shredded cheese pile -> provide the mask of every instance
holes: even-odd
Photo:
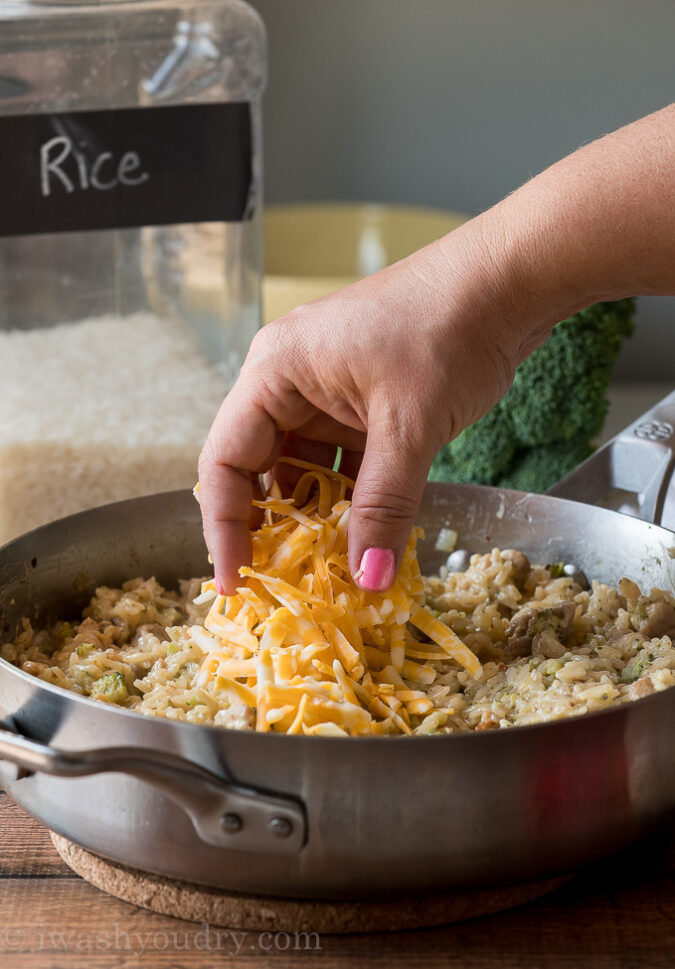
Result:
[[[252,532],[252,566],[239,569],[245,583],[230,597],[218,595],[213,579],[203,583],[198,602],[213,601],[203,627],[191,626],[190,635],[206,655],[196,682],[203,686],[212,681],[231,703],[242,703],[255,712],[256,730],[325,735],[410,734],[414,724],[433,712],[433,704],[425,692],[438,676],[431,662],[453,658],[475,677],[482,669],[474,653],[424,606],[424,593],[415,547],[422,530],[413,528],[393,587],[383,593],[364,591],[351,579],[347,559],[347,532],[351,503],[345,496],[354,483],[344,475],[288,457],[281,460],[304,471],[291,498],[284,499],[276,482],[265,499],[253,503],[264,512],[262,525]],[[410,634],[409,623],[433,642],[420,642]]]

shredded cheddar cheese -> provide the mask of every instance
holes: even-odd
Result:
[[[252,708],[257,730],[329,736],[412,733],[413,718],[422,718],[433,712],[433,704],[420,686],[428,688],[438,676],[433,661],[453,659],[475,677],[482,669],[475,654],[424,606],[423,585],[416,554],[416,542],[422,530],[413,528],[393,587],[382,593],[364,591],[352,580],[347,561],[347,531],[351,504],[346,497],[354,482],[343,475],[290,457],[279,459],[304,471],[290,500],[282,497],[275,483],[266,499],[253,502],[263,513],[262,525],[252,532],[252,566],[239,569],[244,582],[232,597],[218,596],[213,579],[203,583],[199,602],[213,600],[203,627],[191,626],[189,634],[205,655],[197,680],[198,687],[213,681],[227,699]],[[411,627],[419,629],[432,643],[413,638]]]

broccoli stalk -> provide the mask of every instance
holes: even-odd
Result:
[[[594,439],[602,428],[608,405],[606,394],[615,361],[624,339],[633,332],[634,300],[597,303],[558,324],[549,339],[518,367],[512,387],[495,408],[442,449],[433,462],[430,479],[497,485],[538,492],[546,490],[592,452]]]

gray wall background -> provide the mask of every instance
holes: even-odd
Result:
[[[580,145],[675,99],[675,0],[375,0],[251,0],[266,22],[269,38],[270,80],[265,100],[266,193],[268,202],[311,200],[366,200],[446,207],[475,214]],[[675,381],[675,299],[641,299],[638,332],[623,353],[616,374],[620,379]]]

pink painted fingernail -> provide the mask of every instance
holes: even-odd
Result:
[[[395,574],[395,556],[393,550],[374,547],[366,549],[362,556],[359,568],[354,577],[359,583],[362,588],[372,591],[384,591],[392,584]]]
[[[217,575],[214,572],[214,576],[216,588],[219,595],[224,595],[224,589]]]

